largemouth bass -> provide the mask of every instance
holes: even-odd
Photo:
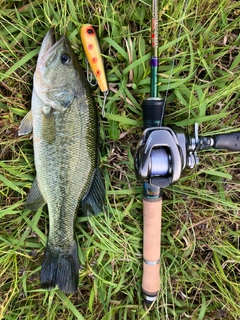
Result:
[[[80,205],[85,214],[95,214],[103,210],[105,191],[103,181],[97,165],[98,159],[97,145],[98,141],[98,131],[97,110],[86,79],[67,38],[63,36],[60,40],[54,43],[53,30],[49,30],[42,43],[34,76],[31,110],[22,121],[19,130],[19,135],[24,135],[33,131],[34,159],[36,171],[36,178],[29,193],[26,205],[27,209],[36,210],[47,203],[49,216],[49,234],[41,271],[41,286],[48,289],[57,286],[67,294],[76,292],[78,286],[79,262],[74,231],[76,213]]]

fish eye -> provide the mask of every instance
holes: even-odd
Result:
[[[70,63],[71,59],[69,54],[65,53],[63,53],[60,58],[62,64],[66,64]]]

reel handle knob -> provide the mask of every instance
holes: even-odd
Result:
[[[235,151],[240,151],[240,132],[234,132],[232,133],[226,134],[222,134],[213,136],[214,143],[213,148],[216,149],[223,149]]]

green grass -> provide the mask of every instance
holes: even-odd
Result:
[[[186,170],[177,184],[164,190],[162,228],[161,291],[154,307],[149,310],[143,308],[141,290],[142,262],[142,186],[135,178],[133,160],[135,147],[142,131],[141,101],[149,96],[150,81],[149,76],[151,0],[141,0],[137,2],[116,0],[84,1],[63,0],[53,1],[6,1],[0,0],[0,146],[0,319],[10,320],[21,319],[132,319],[240,319],[240,247],[239,206],[240,195],[239,178],[240,154],[231,152],[211,151],[199,152],[200,165],[192,170]],[[40,288],[39,276],[48,229],[48,216],[45,208],[36,212],[24,211],[24,202],[35,176],[32,143],[29,137],[17,137],[17,131],[21,120],[30,108],[33,75],[40,44],[47,30],[54,26],[58,37],[66,32],[82,65],[86,69],[85,59],[79,35],[79,26],[89,22],[97,27],[108,77],[110,93],[106,106],[106,119],[101,119],[100,128],[101,167],[104,174],[107,191],[107,211],[100,216],[88,218],[80,215],[77,219],[77,239],[79,244],[80,272],[79,291],[74,295],[68,297],[58,290],[45,291]],[[238,131],[240,126],[239,113],[240,66],[239,37],[240,10],[238,2],[230,0],[189,0],[184,11],[184,1],[165,0],[159,3],[160,28],[159,45],[159,94],[164,97],[168,85],[173,55],[178,45],[178,49],[170,83],[165,123],[183,125],[187,132],[192,132],[194,122],[199,122],[201,135]],[[98,88],[94,88],[94,95],[101,115],[102,98]],[[181,24],[181,35],[178,39]]]

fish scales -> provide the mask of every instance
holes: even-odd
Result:
[[[19,131],[19,136],[28,133],[33,129],[34,156],[36,171],[36,179],[29,193],[26,208],[36,210],[47,202],[49,217],[49,232],[47,245],[41,273],[41,282],[43,287],[50,289],[56,285],[66,293],[73,293],[77,290],[79,265],[74,231],[75,217],[80,203],[85,214],[97,213],[102,210],[105,194],[104,185],[97,166],[97,155],[98,131],[97,110],[82,70],[79,66],[67,38],[63,37],[54,45],[53,33],[51,29],[44,38],[39,54],[34,80],[31,112],[22,120]]]
[[[88,142],[97,139],[95,114],[88,109],[83,107],[83,98],[80,102],[76,99],[68,110],[64,113],[56,112],[52,115],[53,119],[48,119],[55,122],[55,140],[50,144],[40,137],[42,137],[42,133],[48,125],[48,121],[42,121],[45,116],[37,109],[38,114],[36,118],[36,131],[33,138],[39,141],[35,148],[37,155],[35,159],[37,171],[37,180],[41,192],[48,205],[49,216],[52,221],[50,223],[50,231],[49,238],[57,243],[60,241],[56,237],[57,232],[64,234],[63,230],[64,225],[69,226],[73,225],[73,212],[77,210],[79,198],[85,194],[89,185],[95,167],[96,151]],[[67,248],[67,243],[72,242],[73,236],[73,229],[70,228],[71,234],[63,245]],[[59,229],[56,233],[56,228],[51,228],[51,226],[59,226]],[[81,125],[83,123],[91,123],[91,126]]]

